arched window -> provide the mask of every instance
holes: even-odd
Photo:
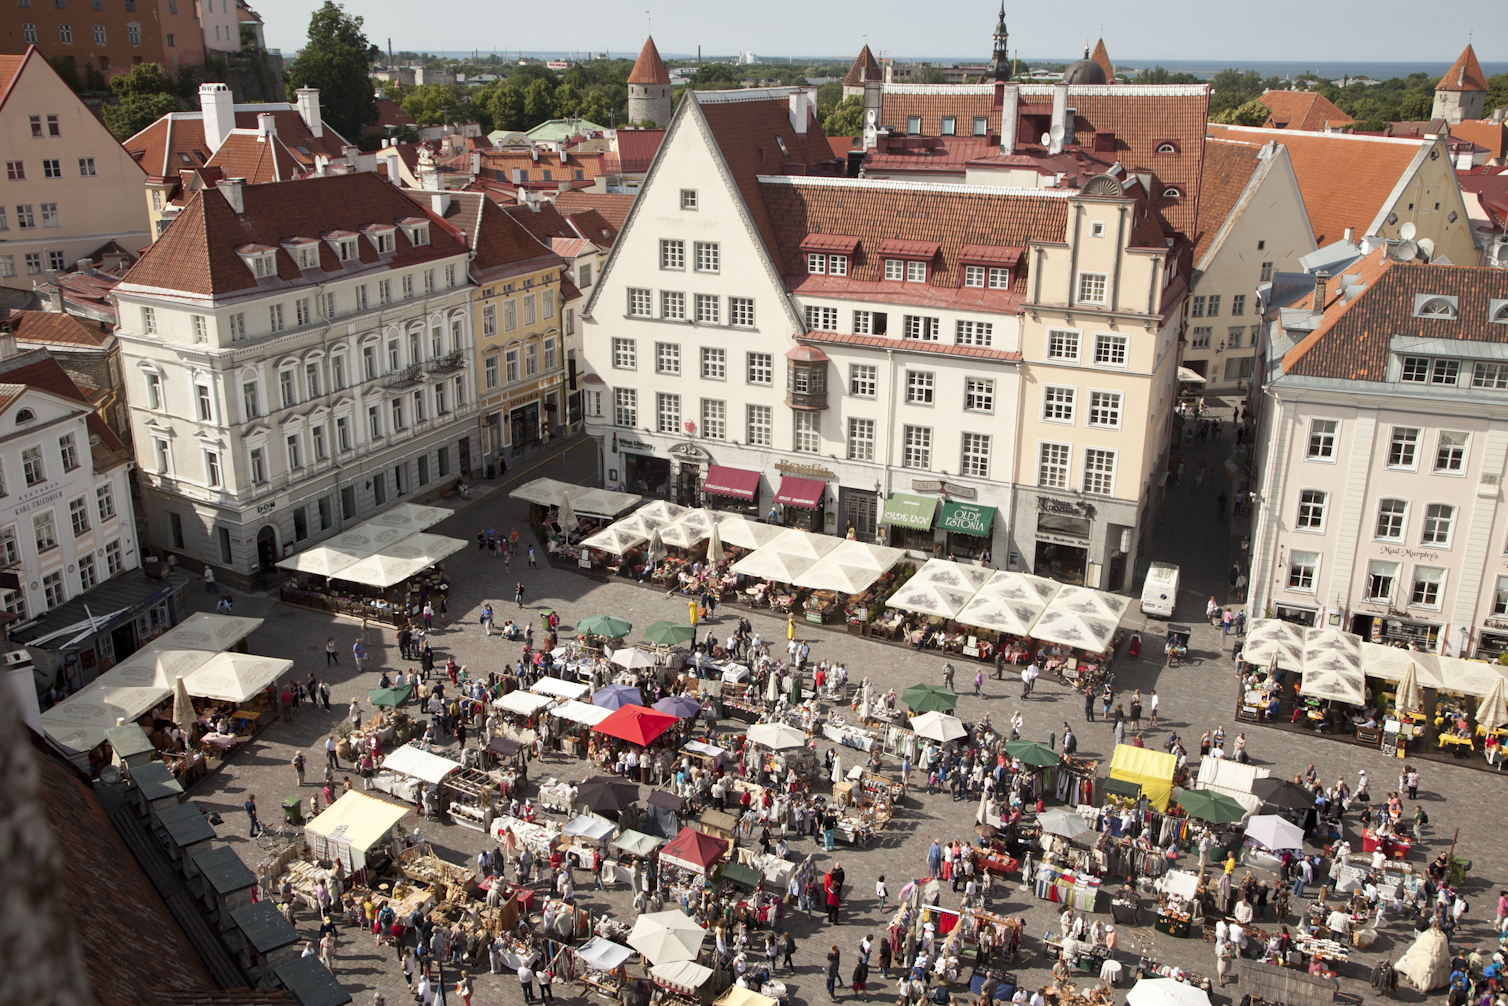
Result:
[[[1508,324],[1508,303],[1503,303],[1496,308],[1491,317],[1491,321],[1495,323],[1503,323]]]
[[[1172,141],[1162,141],[1155,147],[1155,152],[1159,154],[1175,154],[1179,152],[1177,144]]]
[[[1181,190],[1175,186],[1168,186],[1163,193],[1163,198],[1182,198],[1183,194]]]
[[[34,412],[29,409],[22,409],[17,412],[15,421],[18,425],[24,423],[31,422],[36,418]]]
[[[1439,297],[1426,300],[1420,307],[1418,312],[1420,316],[1442,317],[1449,318],[1455,316],[1455,307],[1449,300]]]

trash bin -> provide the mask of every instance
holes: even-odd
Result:
[[[286,824],[297,826],[302,826],[304,823],[301,798],[295,796],[286,798],[281,802]]]
[[[495,466],[489,462],[486,467],[486,477],[489,481],[495,478]]]

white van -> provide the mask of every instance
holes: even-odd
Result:
[[[1165,618],[1171,618],[1175,610],[1180,578],[1180,568],[1176,565],[1160,562],[1152,562],[1145,579],[1141,598],[1140,609],[1142,613]]]

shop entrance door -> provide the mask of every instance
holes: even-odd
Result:
[[[678,471],[677,501],[680,505],[688,507],[696,507],[701,471],[699,464],[690,462],[681,462]]]
[[[1051,578],[1063,583],[1083,585],[1088,553],[1088,549],[1050,542],[1038,541],[1036,545],[1033,571],[1036,575]]]
[[[846,520],[853,525],[857,536],[863,540],[870,540],[875,537],[877,524],[877,494],[861,490],[848,490],[846,494],[845,504]]]
[[[527,445],[536,442],[539,437],[539,404],[535,402],[513,410],[510,415],[511,433],[511,442],[515,455],[520,454]]]
[[[277,531],[272,525],[266,525],[258,532],[257,541],[259,564],[261,571],[270,573],[274,570],[277,559]]]
[[[471,472],[470,436],[459,439],[457,447],[458,453],[458,464],[460,475],[463,480],[469,480]]]

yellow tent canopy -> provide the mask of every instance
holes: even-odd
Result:
[[[1161,811],[1165,811],[1172,796],[1172,780],[1176,771],[1177,761],[1173,754],[1122,744],[1115,747],[1109,774],[1110,778],[1138,784],[1149,801]]]
[[[716,1006],[777,1006],[777,1000],[750,989],[732,986],[716,1002]]]
[[[305,838],[317,859],[343,859],[348,872],[365,869],[367,853],[380,846],[409,812],[410,807],[389,802],[359,791],[352,791],[345,794],[305,826]]]

